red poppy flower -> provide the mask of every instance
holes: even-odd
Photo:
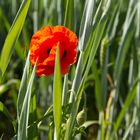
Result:
[[[66,74],[68,72],[70,65],[74,64],[76,62],[76,58],[77,54],[76,48],[78,41],[77,37],[76,36],[72,31],[67,28],[63,26],[46,26],[35,33],[32,37],[30,44],[30,59],[32,66],[34,66],[37,59],[38,59],[37,69],[36,71],[37,75],[45,75],[47,76],[53,74],[54,72],[55,58],[57,45],[58,46],[60,47],[60,56],[61,72],[62,74]]]

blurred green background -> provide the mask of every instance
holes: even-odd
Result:
[[[87,99],[87,121],[98,121],[100,113],[104,112],[106,122],[105,123],[105,136],[110,133],[117,139],[140,139],[139,130],[140,122],[139,124],[140,95],[140,85],[139,81],[140,75],[140,0],[132,1],[134,0],[111,0],[103,0],[103,4],[99,15],[94,19],[97,11],[101,2],[100,0],[94,0],[94,9],[91,15],[91,22],[96,24],[92,30],[85,30],[90,33],[90,35],[86,34],[87,39],[86,46],[91,43],[92,38],[96,38],[95,43],[98,38],[96,31],[101,15],[108,10],[105,16],[108,18],[104,31],[92,65],[86,78],[85,87],[84,87]],[[83,16],[86,2],[85,0],[75,0],[73,9],[68,10],[68,19],[66,19],[66,6],[67,0],[32,0],[24,25],[18,40],[16,41],[15,45],[10,54],[11,55],[8,67],[0,82],[0,136],[2,136],[4,140],[10,140],[16,133],[17,101],[18,92],[27,55],[28,54],[30,41],[32,34],[45,25],[65,25],[67,26],[76,33],[80,41],[80,29],[82,32],[82,14]],[[40,119],[52,103],[53,76],[47,77],[43,76],[41,77],[36,77],[33,87],[33,93],[36,94],[37,104],[37,119]],[[0,51],[1,51],[10,28],[15,18],[22,1],[20,0],[0,0]],[[43,123],[39,128],[38,139],[44,140],[47,136],[49,140],[52,120],[52,116],[50,115],[49,119],[43,119]],[[99,126],[100,123],[94,123],[85,129],[86,134],[81,137],[82,140],[91,140],[97,138]],[[69,73],[69,79],[68,84],[70,90],[75,74],[76,65],[72,66]],[[79,109],[79,112],[82,108],[84,103],[84,98],[82,97]],[[30,124],[32,124],[34,113],[30,115]],[[102,77],[104,72],[107,67],[106,77]],[[86,54],[90,54],[86,49],[84,58],[87,58]],[[111,3],[109,8],[107,9],[107,3]],[[99,28],[100,33],[103,30]],[[108,114],[107,109],[111,112]],[[114,88],[116,92],[114,96]],[[111,125],[114,129],[110,128]],[[91,46],[94,46],[94,42]]]

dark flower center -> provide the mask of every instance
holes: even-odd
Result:
[[[62,58],[65,58],[66,56],[66,51],[64,51]]]
[[[47,52],[48,56],[50,53],[51,49],[48,49]]]

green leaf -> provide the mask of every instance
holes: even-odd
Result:
[[[103,36],[105,29],[108,18],[105,16],[103,16],[99,22],[99,23],[95,31],[95,34],[94,34],[90,44],[89,47],[91,47],[91,50],[88,52],[90,52],[89,57],[87,64],[86,70],[85,70],[84,74],[84,78],[87,77],[89,71],[91,66],[96,53],[99,46],[101,40]]]
[[[71,140],[72,138],[72,134],[75,122],[76,116],[78,112],[79,105],[81,100],[81,98],[84,88],[84,82],[81,82],[81,84],[77,92],[77,94],[74,101],[72,103],[72,109],[69,119],[67,121],[66,130],[64,139],[67,140]]]
[[[1,101],[0,104],[0,110],[7,118],[11,123],[14,129],[15,131],[16,129],[16,121],[15,121],[6,107]]]
[[[128,126],[123,136],[122,140],[126,140],[129,136],[129,135],[131,132],[131,131],[135,126],[135,124],[138,119],[138,117],[136,117],[138,112],[137,113],[137,108],[135,106],[133,110],[133,115],[132,120],[129,126],[129,128]]]
[[[134,35],[134,32],[133,23],[136,11],[136,9],[135,7],[131,14],[129,13],[129,9],[128,11],[126,19],[124,24],[123,33],[120,43],[119,49],[118,50],[117,57],[114,70],[114,77],[116,86],[118,87],[119,83],[118,84],[120,77],[123,66],[123,64],[124,64],[127,52],[130,46],[130,43]]]
[[[4,74],[8,65],[10,59],[11,53],[11,51],[16,42],[16,41],[18,38],[20,34],[24,24],[25,20],[30,4],[31,0],[23,0],[23,1],[15,19],[7,36],[2,50],[0,62],[0,68],[2,72],[2,76]]]
[[[71,112],[69,121],[67,123],[67,127],[65,137],[65,139],[70,139],[72,135],[72,131],[73,129],[76,116],[76,114],[77,114],[80,102],[84,88],[86,78],[88,74],[94,58],[100,43],[102,37],[105,30],[106,24],[108,19],[104,14],[101,18],[101,19],[95,31],[95,38],[92,38],[91,44],[89,45],[92,45],[90,52],[90,54],[87,64],[84,74],[84,75],[81,81],[80,82],[80,85],[75,84],[78,88],[76,94],[77,92],[76,98],[75,96],[75,101],[73,103],[72,112]],[[80,70],[80,66],[77,68],[79,69],[78,72]],[[75,83],[79,82],[79,81],[74,81]],[[78,64],[80,62],[79,60]]]
[[[138,77],[140,80],[140,46],[139,48],[140,44],[140,38],[139,40],[140,36],[140,1],[137,2],[137,7],[136,22],[136,29],[135,38],[135,42],[137,47],[136,50],[137,48],[137,52],[138,66]],[[139,81],[137,92],[137,104],[140,109],[140,83]],[[134,67],[131,68],[134,69]]]
[[[95,6],[95,0],[86,0],[83,14],[80,26],[79,37],[79,45],[80,43],[79,47],[81,47],[78,49],[83,50],[84,50],[87,42],[89,38],[90,34],[92,31],[92,26],[93,28],[92,22],[93,14],[95,13],[93,13]]]
[[[66,10],[65,14],[64,25],[68,27],[69,29],[74,30],[74,0],[66,0]]]
[[[65,106],[67,102],[68,96],[67,92],[68,94],[68,75],[67,73],[64,77],[63,89],[62,96],[62,105]]]
[[[0,140],[4,139],[3,138],[3,133],[0,138]]]
[[[29,124],[33,124],[33,123],[35,124],[33,125],[32,126],[30,129],[28,127],[28,140],[37,140],[38,138],[37,124],[33,122],[35,122],[37,119],[37,105],[36,92],[32,92],[34,93],[31,100],[30,107],[30,113]]]
[[[12,79],[7,82],[7,83],[0,85],[0,95],[1,95],[11,88],[12,85],[15,85],[19,87],[20,83],[20,80],[14,79]]]
[[[13,121],[13,119],[10,114],[9,112],[2,102],[0,102],[0,111],[3,112],[6,117],[11,121]]]
[[[28,55],[24,69],[22,78],[19,90],[17,104],[17,116],[19,119],[21,111],[23,104],[23,100],[24,102],[25,95],[27,88],[28,84],[29,72],[29,68],[30,64],[29,57],[30,54],[28,54]]]
[[[58,45],[57,50],[55,62],[55,69],[54,76],[53,91],[53,103],[54,119],[55,125],[56,137],[55,135],[56,139],[57,140],[58,140],[60,135],[61,118],[62,116],[62,106],[61,108],[62,100],[62,85],[61,76],[60,61],[59,51],[59,47]]]
[[[115,123],[115,131],[117,131],[121,123],[121,122],[125,115],[127,110],[129,109],[129,107],[133,100],[136,95],[137,91],[136,93],[137,89],[138,83],[138,80],[134,85],[132,89],[129,93],[126,99],[122,109],[121,108],[121,112],[119,114]]]
[[[88,127],[93,125],[94,124],[99,124],[99,121],[97,120],[92,121],[91,119],[91,121],[86,121],[82,126],[86,127],[84,128],[88,128]]]
[[[102,109],[103,110],[105,109],[107,97],[107,78],[108,68],[108,64],[107,66],[109,59],[109,48],[108,50],[109,44],[109,39],[106,35],[102,40],[101,45],[101,52],[100,57],[102,53],[102,57],[103,61],[102,59],[101,72],[101,93],[98,94],[101,94],[102,101],[103,102],[99,104],[103,104]]]
[[[103,99],[102,95],[101,82],[99,78],[98,71],[97,67],[94,61],[93,62],[92,69],[94,78],[95,80],[95,97],[98,110],[101,111],[103,108]]]
[[[18,133],[17,140],[27,140],[28,136],[27,133],[28,135],[28,128],[27,130],[28,126],[29,114],[30,101],[31,97],[31,93],[33,82],[35,77],[36,65],[35,65],[30,78],[29,81],[26,92],[23,94],[25,94],[25,98],[24,96],[22,103],[23,103],[21,110],[20,117],[18,119]]]
[[[19,41],[17,41],[14,47],[19,57],[23,60],[24,60],[24,55],[23,51],[22,46]],[[4,15],[1,8],[0,9],[0,17],[2,20],[2,21],[4,24],[7,31],[8,32],[10,28],[10,25],[8,21]]]

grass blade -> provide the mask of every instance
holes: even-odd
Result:
[[[138,1],[137,6],[136,22],[136,31],[135,38],[135,42],[138,47],[137,48],[137,52],[138,66],[138,78],[140,78],[140,46],[139,48],[140,44],[140,39],[139,41],[140,35],[140,1]],[[140,107],[140,81],[138,86],[137,93],[137,103],[139,109]]]
[[[61,77],[60,62],[59,51],[59,47],[58,45],[57,50],[55,62],[55,71],[54,76],[53,91],[53,103],[54,119],[55,127],[56,137],[55,135],[56,140],[58,140],[60,135],[61,118],[62,116],[62,106],[61,108],[62,100],[62,84]]]
[[[100,20],[98,27],[97,25],[97,27],[95,31],[95,38],[92,39],[92,44],[91,42],[92,47],[90,53],[89,58],[86,69],[84,75],[85,78],[87,76],[91,66],[96,53],[98,48],[104,32],[105,30],[106,25],[108,18],[104,17]]]
[[[129,15],[129,18],[126,18],[125,25],[123,29],[123,33],[121,43],[120,41],[120,46],[119,48],[117,57],[115,66],[114,73],[115,82],[118,82],[120,77],[121,72],[123,65],[126,55],[127,52],[130,45],[130,43],[132,39],[134,32],[133,32],[134,30],[132,28],[133,22],[135,15],[136,9],[135,7],[131,15]]]
[[[0,62],[0,67],[2,72],[2,76],[4,74],[8,65],[10,59],[12,47],[16,44],[15,43],[19,36],[24,24],[25,20],[30,4],[31,0],[23,0],[23,1],[15,19],[8,34],[6,39],[2,50]]]
[[[77,116],[79,106],[81,99],[82,94],[84,89],[84,84],[86,83],[82,82],[81,83],[81,84],[77,92],[77,94],[74,101],[73,101],[72,105],[72,109],[69,119],[67,121],[66,130],[64,139],[67,140],[71,140],[72,138],[72,133],[76,117],[76,114]]]
[[[93,0],[86,0],[85,5],[85,6],[82,19],[80,27],[79,36],[79,45],[80,43],[79,48],[80,50],[84,50],[87,42],[89,38],[90,34],[92,31],[92,24],[93,12],[95,7],[94,4],[95,6],[95,1]]]
[[[117,103],[118,98],[118,94],[120,83],[121,74],[124,62],[125,62],[125,58],[131,42],[134,34],[133,22],[135,15],[136,11],[136,7],[135,7],[130,15],[130,10],[128,9],[127,15],[124,26],[123,31],[122,37],[120,43],[120,45],[118,51],[117,57],[114,68],[114,81],[116,88],[115,88],[113,100],[114,100],[111,107],[111,111],[110,115],[111,113],[110,121],[112,121],[114,117],[114,108],[116,101]],[[130,4],[131,6],[131,1]]]
[[[17,41],[14,47],[16,51],[17,52],[19,57],[23,60],[24,60],[24,54],[22,49],[22,45],[21,45],[20,41]],[[10,25],[3,12],[2,11],[1,7],[0,10],[0,17],[7,31],[8,32],[10,28]]]
[[[20,87],[18,95],[17,106],[17,117],[19,118],[21,111],[22,106],[23,104],[23,100],[25,97],[25,92],[26,94],[28,80],[29,74],[29,68],[30,64],[29,57],[29,53],[28,55],[24,69],[23,75],[22,78]]]
[[[125,115],[126,112],[129,107],[129,106],[132,102],[134,98],[136,95],[137,88],[138,84],[138,80],[134,85],[132,89],[128,95],[126,99],[123,107],[121,111],[122,112],[120,112],[115,124],[115,131],[117,131],[120,125],[122,120]]]
[[[66,0],[66,10],[65,14],[64,25],[68,27],[69,29],[74,30],[74,0]]]
[[[23,99],[23,104],[21,110],[20,118],[18,120],[18,135],[17,140],[27,140],[28,136],[28,128],[27,130],[28,126],[29,114],[30,101],[31,97],[31,93],[33,82],[35,77],[36,65],[35,65],[30,78],[26,92],[25,94],[24,92],[25,96]]]
[[[38,124],[34,123],[37,119],[37,105],[36,101],[37,103],[36,94],[35,93],[37,92],[32,92],[34,93],[31,100],[30,105],[30,113],[29,124],[35,124],[33,125],[32,126],[29,130],[28,128],[28,140],[37,140],[38,138],[38,134],[37,125]]]
[[[93,62],[92,69],[93,75],[94,73],[95,85],[95,94],[96,102],[98,110],[102,110],[103,104],[102,98],[101,87],[101,82],[99,78],[97,66],[96,66],[95,62]]]
[[[133,115],[131,123],[125,132],[123,137],[122,140],[126,140],[128,137],[130,132],[133,128],[135,123],[136,123],[137,119],[136,114],[137,116],[137,108],[135,107],[133,111]]]
[[[4,113],[7,118],[11,121],[13,121],[13,119],[10,114],[6,107],[5,106],[1,101],[0,104],[0,111]]]

